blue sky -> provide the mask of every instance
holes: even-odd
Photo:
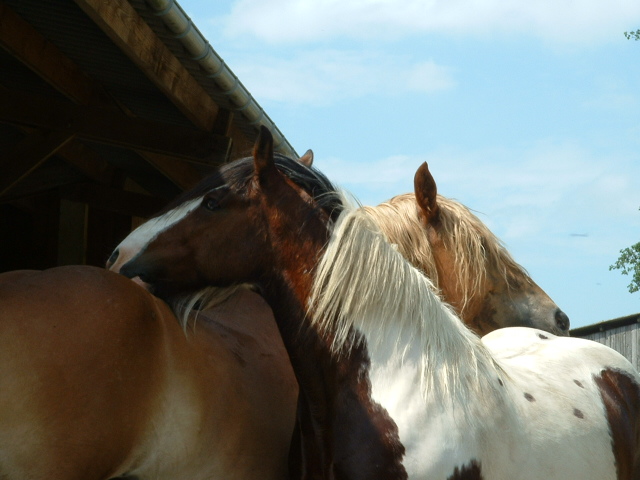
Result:
[[[623,32],[640,28],[640,3],[636,0],[540,0],[533,2],[506,0],[246,0],[228,1],[178,0],[182,7],[300,154],[312,147],[317,168],[371,206],[412,188],[413,174],[422,161],[428,162],[441,194],[457,199],[474,210],[504,242],[513,255],[569,316],[574,327],[640,312],[640,293],[628,293],[629,278],[607,268],[617,259],[620,250],[640,240],[640,42],[625,39]]]

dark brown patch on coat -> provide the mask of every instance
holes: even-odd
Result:
[[[573,413],[577,418],[583,419],[584,417],[584,415],[582,411],[576,408],[574,408]]]
[[[543,334],[540,334],[539,332],[538,336],[540,339],[547,340],[549,337]]]
[[[446,479],[448,480],[482,480],[483,478],[481,471],[481,467],[479,462],[473,459],[470,463],[461,467],[455,467],[453,474]]]
[[[608,420],[616,466],[618,480],[635,480],[640,479],[640,386],[626,372],[612,369],[605,369],[598,375],[594,375],[594,380],[599,389]]]
[[[535,401],[535,397],[529,393],[525,393],[524,395],[525,399],[529,401],[529,402],[533,402]]]
[[[574,380],[574,383],[581,388],[584,388],[583,384],[578,380]]]

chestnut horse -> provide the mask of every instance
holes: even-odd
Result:
[[[567,316],[513,259],[499,239],[465,206],[454,200],[437,194],[436,184],[426,164],[423,168],[424,182],[423,189],[417,197],[414,193],[399,195],[375,207],[364,207],[381,229],[390,243],[396,244],[402,254],[428,277],[438,289],[443,299],[451,305],[463,321],[478,334],[482,335],[499,328],[511,326],[524,326],[542,329],[558,335],[568,335],[570,323]]]
[[[167,305],[122,276],[95,267],[75,266],[39,271],[19,271],[0,274],[0,476],[4,479],[108,480],[113,478],[166,480],[185,479],[279,479],[287,477],[290,440],[294,425],[297,385],[269,307],[259,295],[242,290],[222,306],[203,313],[185,331]]]
[[[350,337],[348,352],[342,355],[331,351],[329,342],[312,328],[306,315],[306,303],[311,285],[311,271],[329,237],[329,227],[337,218],[343,207],[342,198],[330,182],[318,172],[295,160],[274,155],[271,134],[263,127],[254,150],[254,157],[237,160],[221,167],[218,172],[176,202],[178,206],[157,221],[154,227],[131,235],[141,240],[141,251],[119,269],[121,273],[131,278],[138,277],[157,295],[170,301],[205,287],[252,283],[271,306],[299,384],[298,428],[300,440],[301,474],[307,478],[370,479],[403,479],[407,476],[401,464],[402,448],[398,440],[395,425],[382,408],[371,400],[366,346],[354,332]],[[296,237],[294,250],[270,240],[280,238],[283,230]],[[279,214],[283,208],[288,215]]]
[[[589,340],[559,337],[534,329],[518,327],[498,329],[481,339],[465,328],[452,309],[433,293],[432,282],[401,255],[383,236],[368,212],[361,210],[341,216],[316,272],[310,305],[315,325],[333,336],[336,351],[349,347],[344,345],[354,327],[365,336],[371,354],[373,395],[393,416],[407,452],[404,464],[411,478],[441,480],[452,479],[532,480],[537,479],[640,480],[640,375],[622,355],[603,345]],[[419,199],[429,188],[429,173],[425,163],[415,174],[416,194]]]

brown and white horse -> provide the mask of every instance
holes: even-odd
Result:
[[[183,479],[278,479],[287,478],[289,447],[295,419],[297,385],[269,307],[259,295],[243,290],[222,305],[201,314],[196,323],[183,327],[167,305],[119,274],[92,267],[77,266],[38,271],[19,271],[0,274],[0,478],[11,480],[85,480],[130,479],[168,480]]]
[[[622,355],[601,344],[587,340],[558,337],[536,329],[517,327],[498,329],[480,339],[464,327],[452,309],[433,294],[433,283],[388,243],[366,210],[342,215],[316,273],[311,302],[314,322],[333,336],[336,350],[345,348],[342,341],[354,327],[365,336],[370,350],[373,397],[381,403],[396,421],[406,453],[404,464],[411,478],[440,480],[455,479],[528,480],[545,479],[634,480],[640,479],[640,375]],[[419,198],[428,187],[426,164],[416,172],[416,193]]]
[[[423,188],[418,195],[410,193],[397,196],[375,207],[363,207],[380,227],[390,243],[396,244],[403,255],[432,281],[445,301],[451,305],[463,321],[478,334],[482,335],[499,328],[511,326],[525,326],[545,330],[558,335],[568,335],[570,323],[567,316],[513,259],[499,239],[465,206],[454,200],[437,194],[436,184],[425,162],[421,171]]]
[[[328,227],[338,216],[343,207],[342,198],[324,176],[295,160],[273,154],[272,137],[264,128],[254,150],[254,158],[241,159],[226,165],[193,191],[186,194],[169,213],[131,235],[134,240],[141,239],[142,251],[120,268],[120,273],[132,278],[138,276],[157,295],[170,301],[205,287],[245,283],[252,283],[271,306],[299,384],[298,429],[302,475],[309,478],[370,479],[403,479],[406,474],[401,464],[402,448],[398,441],[395,425],[382,408],[371,400],[366,346],[354,332],[350,337],[348,353],[342,354],[333,353],[328,342],[311,326],[306,314],[306,304],[312,280],[311,271],[329,237]],[[283,229],[297,238],[293,246],[277,243]],[[166,264],[165,259],[178,258],[178,263]],[[280,215],[280,209],[285,209],[289,215]]]
[[[139,276],[165,297],[206,286],[248,281],[261,284],[277,317],[293,305],[303,308],[314,290],[311,312],[316,325],[343,359],[362,349],[362,338],[354,335],[355,326],[372,348],[373,391],[399,424],[400,439],[407,449],[405,464],[412,478],[445,479],[548,479],[630,480],[639,478],[638,456],[640,393],[640,376],[622,356],[604,346],[586,340],[557,337],[543,331],[526,328],[504,328],[479,340],[433,292],[433,284],[384,239],[367,213],[361,210],[341,215],[325,252],[325,245],[333,219],[317,202],[329,192],[318,195],[309,188],[294,182],[274,165],[269,142],[261,141],[255,153],[255,174],[243,184],[225,182],[190,203],[174,223],[151,239],[121,271],[128,276]],[[397,446],[377,444],[380,450],[369,450],[370,444],[353,442],[359,422],[350,419],[335,387],[339,374],[328,375],[323,367],[320,387],[326,394],[314,397],[322,414],[314,419],[330,419],[332,445],[323,453],[336,457],[338,443],[353,448],[349,453],[350,479],[372,468],[372,462],[398,457]],[[366,375],[368,362],[357,364],[361,375]],[[388,469],[388,475],[403,476],[403,471]],[[301,317],[304,332],[309,332],[305,315]],[[309,358],[317,353],[308,349]]]

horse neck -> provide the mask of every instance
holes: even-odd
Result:
[[[265,287],[265,295],[272,308],[300,384],[301,391],[326,438],[331,437],[324,447],[330,449],[336,473],[340,478],[363,479],[406,479],[406,473],[401,463],[404,449],[400,443],[396,425],[385,410],[373,402],[368,372],[370,364],[366,346],[361,337],[352,331],[348,339],[349,347],[340,353],[332,352],[330,339],[311,324],[307,309],[315,269],[329,237],[328,226],[310,205],[293,215],[276,215],[278,223],[271,223],[271,237],[275,247],[277,266],[262,283]]]
[[[401,359],[404,353],[411,353],[419,365],[423,390],[426,396],[441,395],[443,399],[453,399],[456,404],[471,402],[479,394],[491,394],[494,388],[497,367],[491,356],[478,337],[468,330],[451,309],[436,296],[431,282],[386,241],[366,212],[356,211],[341,218],[315,276],[313,291],[314,321],[319,328],[335,332],[337,347],[345,340],[348,329],[355,327],[364,334],[370,347],[375,348],[376,358],[385,345],[395,349],[391,354]]]

